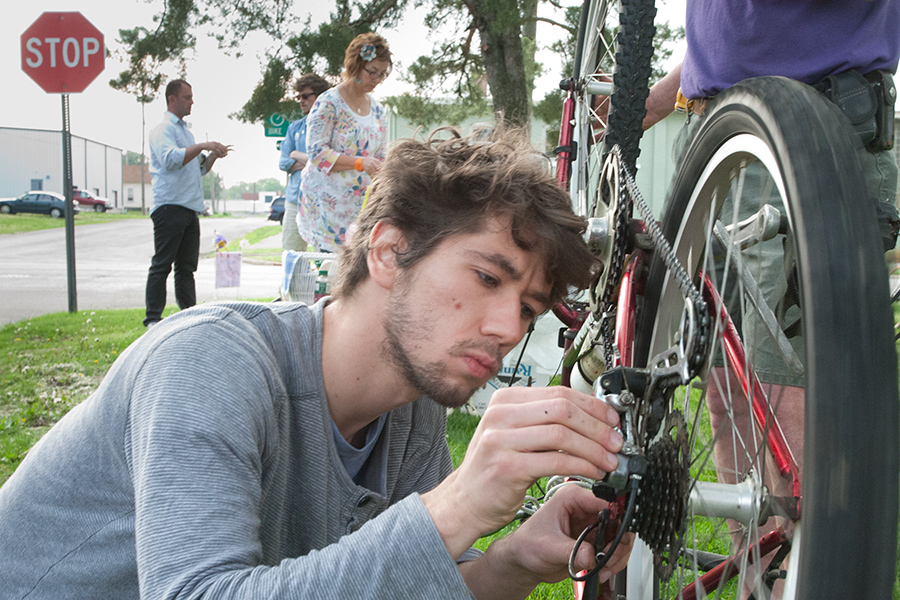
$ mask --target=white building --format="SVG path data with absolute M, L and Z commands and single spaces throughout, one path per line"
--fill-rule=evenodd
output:
M 32 190 L 42 190 L 64 193 L 62 131 L 0 127 L 0 197 L 15 197 Z M 100 197 L 107 198 L 113 207 L 123 207 L 123 196 L 122 149 L 117 148 L 71 134 L 72 154 L 72 185 L 89 191 Z
M 141 165 L 123 165 L 123 207 L 129 210 L 142 210 L 141 178 Z M 148 210 L 153 206 L 153 195 L 149 165 L 144 164 L 144 195 L 143 199 L 144 205 Z

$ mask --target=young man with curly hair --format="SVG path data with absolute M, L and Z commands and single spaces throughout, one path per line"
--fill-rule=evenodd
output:
M 496 392 L 474 435 L 461 466 L 453 471 L 446 439 L 446 416 L 500 369 L 502 357 L 523 338 L 531 322 L 574 288 L 588 286 L 596 263 L 580 238 L 585 226 L 549 173 L 546 161 L 518 136 L 500 132 L 487 142 L 458 137 L 401 142 L 390 151 L 349 244 L 340 255 L 340 279 L 333 295 L 315 304 L 222 303 L 200 306 L 165 320 L 124 352 L 95 394 L 67 416 L 37 445 L 0 493 L 0 587 L 12 598 L 525 598 L 540 581 L 561 581 L 576 535 L 597 516 L 604 503 L 579 486 L 563 489 L 522 526 L 481 553 L 471 548 L 475 540 L 510 523 L 530 486 L 540 477 L 560 473 L 598 478 L 614 467 L 621 444 L 616 413 L 602 401 L 566 388 L 512 388 Z M 593 566 L 592 550 L 585 545 L 577 556 L 579 567 Z

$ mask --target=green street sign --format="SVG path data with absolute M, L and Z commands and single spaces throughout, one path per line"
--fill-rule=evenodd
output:
M 279 139 L 276 143 L 276 148 L 279 152 L 281 149 L 281 147 L 284 140 L 283 139 Z
M 288 119 L 283 115 L 275 113 L 269 116 L 264 123 L 266 137 L 279 137 L 284 138 L 286 135 L 288 127 L 290 123 Z

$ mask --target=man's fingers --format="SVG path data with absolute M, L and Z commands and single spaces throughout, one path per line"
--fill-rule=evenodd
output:
M 500 405 L 489 407 L 490 415 L 486 414 L 487 423 L 499 428 L 516 429 L 542 425 L 558 424 L 580 435 L 601 443 L 615 453 L 622 447 L 622 436 L 614 429 L 618 424 L 618 413 L 601 401 L 591 399 L 598 405 L 587 407 L 564 398 L 548 398 L 535 400 L 526 406 L 520 405 Z M 556 445 L 555 449 L 564 449 Z M 550 446 L 544 449 L 555 448 Z
M 614 552 L 613 555 L 607 563 L 601 570 L 599 574 L 599 581 L 602 583 L 608 580 L 614 574 L 620 571 L 626 567 L 633 547 L 635 537 L 633 533 L 625 533 L 622 538 L 619 545 Z
M 571 429 L 559 424 L 547 424 L 536 426 L 489 432 L 485 443 L 501 452 L 505 450 L 522 453 L 524 461 L 540 461 L 533 464 L 547 468 L 576 464 L 576 460 L 585 461 L 605 472 L 615 469 L 618 463 L 616 453 L 621 447 L 621 436 L 610 440 L 611 436 L 616 433 L 608 430 L 595 436 L 574 435 Z M 563 469 L 540 474 L 539 477 L 555 474 L 582 474 L 569 470 Z M 586 476 L 597 478 L 597 474 L 587 474 Z
M 216 154 L 220 158 L 225 156 L 233 149 L 233 145 L 225 145 L 218 142 L 211 142 L 212 147 L 210 150 Z
M 594 452 L 585 451 L 584 456 L 556 450 L 534 451 L 516 449 L 501 451 L 502 456 L 495 454 L 496 460 L 482 461 L 476 457 L 472 461 L 467 454 L 466 461 L 490 480 L 507 481 L 517 489 L 523 492 L 538 479 L 559 474 L 579 476 L 595 479 L 600 479 L 617 466 L 617 457 L 598 446 Z M 493 454 L 490 449 L 485 449 L 485 455 L 489 456 Z
M 612 425 L 617 425 L 619 420 L 618 413 L 604 401 L 597 399 L 590 395 L 581 393 L 563 386 L 524 388 L 503 388 L 494 393 L 486 414 L 491 411 L 522 415 L 526 414 L 518 407 L 523 404 L 531 404 L 535 402 L 545 402 L 549 401 L 558 402 L 563 406 L 573 404 L 594 417 Z M 513 405 L 517 408 L 509 410 Z

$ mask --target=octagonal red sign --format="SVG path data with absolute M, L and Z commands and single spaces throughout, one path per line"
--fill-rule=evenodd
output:
M 98 30 L 79 12 L 45 12 L 21 35 L 22 69 L 47 93 L 80 93 L 103 71 L 105 64 L 105 51 L 103 34 Z

